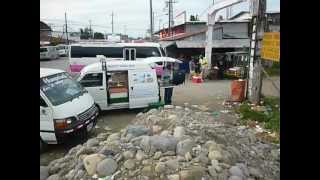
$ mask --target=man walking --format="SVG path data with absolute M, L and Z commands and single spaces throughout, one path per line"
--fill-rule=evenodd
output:
M 172 102 L 172 98 L 173 88 L 174 87 L 170 86 L 170 81 L 171 81 L 173 76 L 172 73 L 172 69 L 171 64 L 168 64 L 165 68 L 163 74 L 163 81 L 164 83 L 169 85 L 169 87 L 165 87 L 165 92 L 164 97 L 165 105 L 171 104 Z

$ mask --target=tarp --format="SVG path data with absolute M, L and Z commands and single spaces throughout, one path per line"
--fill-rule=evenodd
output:
M 249 47 L 250 43 L 250 40 L 248 39 L 224 39 L 222 40 L 215 40 L 213 41 L 212 48 L 236 48 Z M 176 44 L 178 48 L 205 48 L 206 44 L 206 42 L 202 41 L 176 41 Z

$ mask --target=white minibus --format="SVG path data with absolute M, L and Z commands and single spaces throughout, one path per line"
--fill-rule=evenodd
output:
M 70 46 L 69 58 L 70 70 L 71 73 L 79 73 L 84 66 L 97 62 L 100 60 L 95 56 L 99 55 L 103 55 L 109 59 L 118 60 L 125 60 L 129 61 L 138 60 L 149 57 L 162 57 L 166 56 L 165 52 L 161 46 L 157 43 L 108 43 L 110 44 L 104 43 L 80 43 L 71 45 Z M 161 72 L 161 68 L 157 68 L 157 74 Z M 159 62 L 158 64 L 160 65 L 163 63 Z

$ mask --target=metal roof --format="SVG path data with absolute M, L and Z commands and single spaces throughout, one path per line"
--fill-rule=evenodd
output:
M 250 43 L 250 40 L 248 39 L 224 39 L 220 40 L 214 40 L 213 43 L 212 47 L 215 48 L 236 48 L 249 47 Z M 176 41 L 176 44 L 178 48 L 205 48 L 206 44 L 206 42 L 202 41 Z

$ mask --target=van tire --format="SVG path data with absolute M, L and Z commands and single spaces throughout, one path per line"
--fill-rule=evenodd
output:
M 97 106 L 99 114 L 98 117 L 101 113 L 101 109 L 100 106 L 96 103 L 94 104 Z
M 40 153 L 43 153 L 45 150 L 47 145 L 40 137 Z

